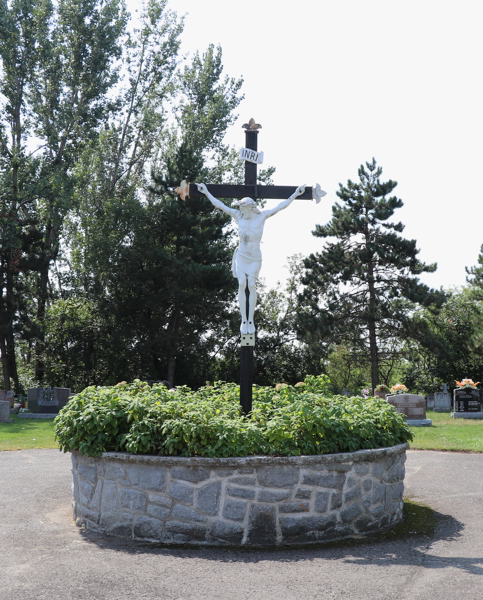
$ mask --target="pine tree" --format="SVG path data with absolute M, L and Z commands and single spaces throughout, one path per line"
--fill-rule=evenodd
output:
M 403 206 L 402 200 L 390 195 L 398 183 L 393 181 L 381 182 L 382 169 L 373 162 L 361 166 L 358 172 L 360 181 L 355 183 L 349 180 L 346 186 L 341 185 L 337 194 L 342 202 L 334 204 L 332 220 L 325 226 L 318 225 L 313 233 L 316 237 L 337 239 L 328 242 L 320 253 L 310 255 L 305 261 L 306 272 L 302 281 L 305 287 L 301 300 L 306 309 L 300 312 L 299 327 L 303 333 L 315 329 L 323 340 L 346 345 L 358 356 L 370 356 L 372 385 L 374 389 L 379 381 L 379 368 L 393 340 L 401 339 L 410 334 L 412 309 L 418 305 L 436 308 L 441 306 L 445 298 L 444 292 L 433 290 L 419 281 L 418 274 L 436 271 L 436 264 L 426 265 L 417 258 L 416 240 L 406 240 L 399 235 L 404 229 L 404 224 L 389 222 L 396 209 Z

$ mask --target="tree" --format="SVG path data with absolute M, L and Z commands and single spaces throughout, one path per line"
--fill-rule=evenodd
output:
M 108 94 L 119 76 L 113 62 L 120 57 L 122 47 L 120 40 L 128 20 L 121 0 L 105 3 L 98 0 L 60 0 L 55 4 L 48 0 L 13 0 L 0 4 L 0 56 L 2 60 L 0 90 L 5 102 L 0 121 L 3 197 L 2 215 L 11 225 L 3 227 L 3 256 L 0 337 L 5 381 L 12 377 L 17 388 L 14 345 L 14 329 L 18 323 L 20 290 L 28 273 L 37 272 L 36 294 L 36 321 L 41 328 L 49 295 L 49 268 L 57 256 L 64 219 L 71 205 L 73 185 L 72 170 L 79 152 L 108 116 L 112 106 Z M 43 380 L 42 342 L 43 334 L 39 329 L 37 347 L 37 379 Z
M 412 311 L 420 305 L 436 310 L 443 304 L 446 295 L 441 291 L 436 291 L 421 283 L 417 276 L 425 272 L 435 272 L 436 264 L 426 265 L 417 258 L 416 240 L 407 240 L 398 235 L 404 228 L 404 224 L 389 222 L 396 209 L 402 207 L 403 202 L 395 196 L 389 196 L 397 185 L 395 181 L 380 182 L 382 171 L 374 159 L 358 170 L 360 182 L 355 183 L 350 180 L 336 192 L 342 203 L 333 205 L 333 219 L 325 226 L 317 225 L 313 235 L 322 238 L 336 238 L 336 242 L 327 242 L 321 253 L 311 255 L 305 261 L 306 272 L 302 280 L 305 287 L 301 300 L 304 310 L 300 313 L 299 326 L 303 333 L 315 328 L 320 338 L 335 344 L 343 343 L 360 355 L 370 356 L 372 388 L 379 383 L 381 363 L 389 353 L 391 340 L 402 339 L 409 334 Z

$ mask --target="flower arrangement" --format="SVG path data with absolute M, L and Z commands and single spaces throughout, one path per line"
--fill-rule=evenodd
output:
M 361 390 L 364 397 L 365 398 L 369 398 L 372 394 L 371 395 L 371 390 L 369 388 L 365 388 Z
M 455 381 L 457 387 L 462 388 L 469 387 L 476 390 L 476 386 L 480 384 L 480 382 L 473 382 L 472 379 L 462 379 L 462 381 Z
M 408 390 L 408 389 L 405 385 L 401 384 L 394 384 L 390 389 L 391 392 L 394 393 L 398 393 L 407 392 Z
M 388 386 L 384 384 L 380 384 L 376 386 L 375 391 L 378 392 L 384 392 L 386 393 L 390 391 Z

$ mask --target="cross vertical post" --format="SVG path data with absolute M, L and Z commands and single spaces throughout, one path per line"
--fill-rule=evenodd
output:
M 242 345 L 240 349 L 240 404 L 245 415 L 249 414 L 252 409 L 253 366 L 253 346 L 244 346 Z M 250 195 L 256 202 L 257 196 L 257 164 L 245 160 L 245 186 L 253 186 L 253 190 Z M 245 148 L 252 150 L 257 151 L 258 130 L 245 129 Z M 248 282 L 245 290 L 246 298 L 246 304 L 247 318 L 248 320 L 249 300 Z

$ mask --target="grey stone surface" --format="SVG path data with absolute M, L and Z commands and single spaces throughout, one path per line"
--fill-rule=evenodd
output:
M 187 504 L 193 504 L 194 488 L 186 484 L 174 482 L 170 482 L 168 489 L 168 494 L 174 499 L 178 500 Z
M 268 457 L 255 457 L 220 459 L 138 456 L 107 452 L 100 458 L 89 458 L 72 453 L 73 513 L 77 524 L 96 532 L 150 542 L 262 546 L 317 542 L 375 530 L 401 520 L 406 445 L 392 448 L 348 454 L 313 457 L 273 458 L 273 466 L 267 463 Z
M 263 490 L 263 489 L 259 491 L 258 500 L 259 502 L 268 503 L 273 503 L 282 501 L 291 498 L 293 492 L 290 490 L 279 491 L 279 490 L 273 491 L 275 490 Z
M 279 467 L 275 466 L 273 467 L 264 467 L 258 470 L 257 477 L 259 485 L 266 487 L 281 488 L 294 488 L 299 481 L 300 473 L 297 468 L 289 467 Z
M 196 507 L 204 513 L 208 515 L 216 515 L 218 512 L 220 503 L 221 487 L 221 481 L 215 481 L 204 486 L 196 491 Z
M 249 514 L 247 541 L 248 545 L 274 545 L 277 539 L 276 522 L 276 516 L 275 507 L 270 505 L 256 504 L 251 504 Z
M 315 511 L 318 513 L 324 513 L 327 511 L 329 503 L 329 492 L 317 492 L 316 494 L 315 505 Z
M 245 516 L 245 511 L 247 504 L 246 502 L 237 500 L 227 499 L 224 504 L 222 515 L 227 519 L 238 521 L 243 521 Z
M 232 486 L 227 486 L 226 492 L 229 496 L 242 498 L 247 499 L 254 499 L 256 494 L 256 489 L 251 489 Z
M 343 489 L 346 479 L 346 475 L 337 473 L 334 474 L 306 473 L 303 477 L 303 484 L 307 485 L 311 485 L 319 487 L 341 490 Z

